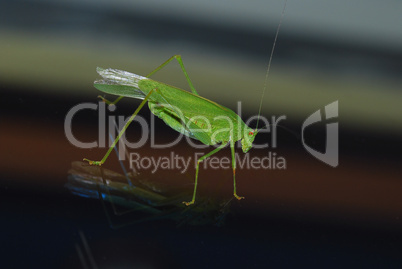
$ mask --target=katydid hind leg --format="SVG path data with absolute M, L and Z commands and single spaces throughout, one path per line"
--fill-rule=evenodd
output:
M 216 153 L 225 147 L 228 144 L 223 143 L 217 148 L 203 156 L 198 159 L 197 163 L 195 179 L 195 183 L 193 195 L 192 200 L 189 202 L 183 202 L 184 204 L 188 206 L 194 204 L 196 195 L 196 191 L 198 182 L 198 180 L 199 164 L 205 159 Z
M 188 83 L 193 94 L 198 95 L 199 95 L 195 88 L 194 87 L 188 74 L 185 68 L 182 60 L 180 55 L 174 55 L 159 66 L 147 75 L 145 77 L 149 78 L 150 76 L 154 74 L 165 66 L 174 59 L 176 59 L 178 62 L 185 76 Z M 115 105 L 125 96 L 120 96 L 113 101 L 108 100 L 102 96 L 99 95 L 98 98 L 102 99 L 102 101 L 109 105 Z
M 159 66 L 146 76 L 148 78 L 155 73 L 160 70 L 170 62 L 174 59 L 176 59 L 178 62 L 184 74 L 192 92 L 196 95 L 199 95 L 195 88 L 194 87 L 188 74 L 185 68 L 182 60 L 180 55 L 174 55 Z
M 94 161 L 84 158 L 83 160 L 88 162 L 91 165 L 96 165 L 101 166 L 106 160 L 118 142 L 121 137 L 124 133 L 130 124 L 134 119 L 139 112 L 148 100 L 150 97 L 155 91 L 155 89 L 148 93 L 144 99 L 127 122 L 120 132 L 111 146 L 101 161 Z

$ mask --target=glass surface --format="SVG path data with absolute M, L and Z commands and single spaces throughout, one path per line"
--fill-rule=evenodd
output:
M 133 113 L 142 101 L 126 97 L 113 108 L 101 103 L 98 94 L 113 101 L 115 96 L 105 94 L 94 88 L 93 81 L 100 78 L 95 67 L 114 68 L 145 76 L 173 55 L 180 54 L 191 81 L 200 95 L 234 111 L 245 121 L 258 114 L 269 56 L 284 3 L 277 1 L 167 1 L 79 1 L 2 1 L 0 5 L 0 83 L 1 87 L 0 126 L 0 164 L 2 268 L 256 268 L 279 267 L 341 268 L 401 267 L 402 211 L 401 149 L 402 135 L 401 4 L 394 1 L 365 1 L 364 5 L 353 1 L 330 1 L 288 2 L 272 61 L 261 113 L 269 122 L 270 131 L 257 133 L 254 145 L 269 143 L 269 148 L 252 148 L 246 155 L 242 152 L 240 142 L 236 144 L 237 164 L 236 175 L 237 193 L 246 198 L 240 201 L 233 197 L 233 174 L 229 145 L 200 165 L 195 205 L 187 207 L 182 202 L 192 200 L 197 158 L 213 150 L 213 146 L 198 148 L 202 143 L 182 138 L 173 146 L 158 148 L 177 139 L 180 134 L 151 113 L 147 105 L 138 113 L 142 120 L 127 127 L 126 139 L 133 144 L 145 138 L 141 146 L 128 148 L 125 160 L 119 162 L 114 149 L 103 167 L 87 166 L 82 159 L 100 160 L 107 151 L 111 135 L 116 136 L 114 121 L 119 125 Z M 177 62 L 173 61 L 151 78 L 190 91 L 186 78 Z M 275 133 L 272 124 L 275 120 L 279 124 Z M 259 128 L 266 127 L 266 122 L 260 121 Z M 191 106 L 197 112 L 199 103 Z

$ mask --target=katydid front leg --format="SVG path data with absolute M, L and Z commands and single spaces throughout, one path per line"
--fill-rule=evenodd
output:
M 236 186 L 235 174 L 236 168 L 235 152 L 234 145 L 235 142 L 232 140 L 230 140 L 230 144 L 232 159 L 233 178 L 233 192 L 235 197 L 239 200 L 243 199 L 245 198 L 237 195 Z
M 196 191 L 198 182 L 198 180 L 199 164 L 205 159 L 209 157 L 219 151 L 227 145 L 226 143 L 222 143 L 219 147 L 210 152 L 203 156 L 198 159 L 197 163 L 195 179 L 195 183 L 193 195 L 192 200 L 189 202 L 183 202 L 184 204 L 188 206 L 194 204 L 196 195 Z
M 188 206 L 194 204 L 196 195 L 196 192 L 198 181 L 199 164 L 204 160 L 219 151 L 227 145 L 227 143 L 222 143 L 219 147 L 207 154 L 199 158 L 197 162 L 194 191 L 192 199 L 190 202 L 183 202 L 184 204 Z M 235 156 L 234 141 L 232 140 L 231 139 L 230 144 L 232 156 L 233 179 L 234 189 L 234 196 L 239 200 L 244 199 L 244 197 L 238 196 L 236 190 L 235 171 L 236 167 L 235 160 Z

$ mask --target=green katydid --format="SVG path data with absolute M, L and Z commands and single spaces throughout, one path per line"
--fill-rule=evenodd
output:
M 194 87 L 185 69 L 180 55 L 175 55 L 166 61 L 145 77 L 124 71 L 113 69 L 103 69 L 98 67 L 97 72 L 104 78 L 94 82 L 94 87 L 103 92 L 120 96 L 114 102 L 110 102 L 102 98 L 107 104 L 115 104 L 124 97 L 129 97 L 143 100 L 124 126 L 107 152 L 101 161 L 93 161 L 85 159 L 91 165 L 96 165 L 100 166 L 104 163 L 115 146 L 129 125 L 147 101 L 151 112 L 160 118 L 168 125 L 175 130 L 185 135 L 198 140 L 207 145 L 213 145 L 220 144 L 218 147 L 198 159 L 196 169 L 194 190 L 192 200 L 183 204 L 189 205 L 194 204 L 195 200 L 198 180 L 199 164 L 204 160 L 230 144 L 232 161 L 233 177 L 233 194 L 239 200 L 245 198 L 238 195 L 236 189 L 235 170 L 236 172 L 235 151 L 234 146 L 236 141 L 241 140 L 243 153 L 247 153 L 251 147 L 258 130 L 249 128 L 235 112 L 221 105 L 200 96 Z M 161 69 L 173 59 L 177 60 L 186 78 L 192 92 L 189 92 L 148 78 Z M 273 54 L 281 23 L 286 5 L 286 0 L 280 22 L 277 29 L 268 65 L 263 92 L 260 104 L 259 115 L 261 111 L 261 107 Z

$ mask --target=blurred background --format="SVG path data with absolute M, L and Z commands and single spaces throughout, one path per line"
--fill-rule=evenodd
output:
M 64 187 L 72 160 L 101 159 L 106 149 L 80 149 L 69 143 L 64 133 L 64 122 L 67 112 L 75 105 L 86 102 L 97 104 L 99 92 L 93 87 L 97 66 L 117 68 L 145 76 L 172 55 L 180 54 L 195 87 L 202 96 L 235 110 L 238 101 L 242 101 L 242 118 L 258 114 L 267 63 L 285 1 L 162 1 L 158 0 L 78 1 L 18 1 L 0 1 L 0 45 L 1 129 L 0 183 L 2 206 L 2 260 L 6 268 L 40 267 L 109 268 L 150 268 L 261 267 L 265 266 L 298 267 L 375 267 L 400 268 L 402 264 L 402 179 L 400 170 L 402 133 L 402 54 L 401 1 L 288 1 L 273 59 L 262 110 L 265 117 L 287 115 L 282 123 L 289 130 L 279 129 L 277 148 L 271 150 L 286 159 L 287 170 L 237 170 L 238 190 L 247 199 L 231 203 L 231 211 L 224 226 L 205 225 L 177 227 L 173 220 L 144 221 L 118 230 L 111 230 L 99 201 L 75 196 Z M 335 101 L 339 104 L 339 166 L 333 168 L 311 156 L 292 132 L 299 134 L 304 121 L 309 115 Z M 200 171 L 200 195 L 231 198 L 232 178 L 230 169 L 216 170 Z M 89 110 L 75 115 L 72 126 L 74 135 L 81 141 L 95 141 L 98 136 L 98 112 Z M 158 80 L 184 89 L 188 86 L 179 66 L 174 62 L 153 77 Z M 325 121 L 310 128 L 305 137 L 310 146 L 323 151 L 325 147 Z M 158 152 L 148 146 L 137 150 L 144 155 L 168 155 L 171 150 L 186 157 L 196 152 L 184 141 L 174 148 Z M 157 119 L 158 141 L 174 140 L 177 133 Z M 139 104 L 139 100 L 124 100 L 119 104 L 115 114 L 129 116 Z M 86 267 L 78 249 L 92 249 L 92 262 Z M 104 167 L 120 172 L 117 157 Z M 250 150 L 250 156 L 265 156 L 266 150 Z M 261 134 L 256 142 L 270 141 L 270 134 Z M 144 107 L 140 115 L 149 120 L 149 109 Z M 129 128 L 127 136 L 136 137 L 136 128 Z M 227 148 L 219 156 L 230 156 Z M 187 173 L 193 178 L 194 169 Z M 163 177 L 161 181 L 175 180 Z

